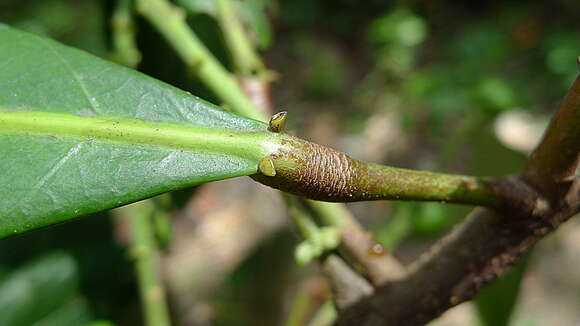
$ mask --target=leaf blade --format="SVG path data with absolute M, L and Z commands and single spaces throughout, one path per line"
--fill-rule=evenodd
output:
M 275 134 L 266 131 L 266 125 L 257 121 L 236 116 L 198 98 L 132 70 L 101 60 L 90 55 L 31 34 L 0 25 L 0 172 L 0 237 L 16 234 L 153 196 L 157 194 L 206 182 L 255 173 L 260 158 L 279 149 Z

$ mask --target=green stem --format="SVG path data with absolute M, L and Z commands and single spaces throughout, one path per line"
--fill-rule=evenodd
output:
M 219 10 L 219 22 L 225 37 L 226 42 L 233 60 L 235 69 L 239 71 L 239 75 L 244 76 L 250 76 L 255 74 L 259 75 L 265 73 L 265 68 L 259 57 L 256 53 L 241 24 L 229 0 L 216 0 Z
M 290 148 L 289 152 L 270 157 L 276 172 L 272 177 L 260 174 L 252 176 L 257 181 L 278 189 L 311 199 L 334 202 L 345 202 L 375 200 L 436 201 L 452 203 L 498 207 L 505 203 L 505 199 L 495 188 L 499 183 L 485 181 L 476 177 L 446 174 L 397 168 L 362 162 L 328 148 L 296 138 L 288 137 L 281 142 Z
M 158 246 L 161 250 L 166 250 L 170 247 L 172 240 L 173 235 L 172 230 L 172 222 L 171 215 L 172 199 L 170 194 L 166 193 L 158 196 L 151 199 L 155 205 L 155 212 L 152 217 L 152 223 L 154 227 L 155 233 L 154 231 L 155 236 Z
M 322 239 L 320 234 L 320 230 L 317 224 L 313 221 L 312 217 L 306 214 L 301 210 L 297 208 L 299 204 L 293 203 L 288 205 L 290 210 L 290 214 L 300 234 L 310 243 L 314 246 L 322 248 Z
M 130 221 L 132 233 L 132 246 L 131 250 L 135 263 L 141 298 L 147 326 L 163 326 L 170 325 L 170 320 L 165 299 L 165 293 L 161 278 L 157 269 L 157 257 L 156 243 L 150 217 L 154 213 L 155 207 L 151 201 L 147 200 L 133 204 L 124 208 L 124 214 Z
M 335 306 L 331 300 L 327 300 L 319 309 L 315 314 L 311 320 L 306 326 L 330 326 L 336 321 L 337 317 L 337 312 Z
M 300 291 L 295 294 L 294 299 L 291 306 L 291 309 L 288 315 L 287 320 L 284 324 L 286 326 L 303 326 L 305 321 L 307 319 L 311 309 L 314 304 L 315 304 L 312 299 L 308 292 L 304 291 Z
M 307 202 L 312 210 L 321 220 L 324 224 L 333 226 L 340 232 L 341 240 L 341 247 L 344 251 L 351 262 L 360 266 L 364 269 L 367 278 L 376 286 L 382 285 L 389 281 L 399 278 L 403 275 L 405 271 L 402 265 L 392 256 L 385 251 L 360 224 L 353 215 L 349 212 L 344 204 L 322 202 L 320 201 L 308 200 Z
M 336 227 L 340 229 L 349 225 L 352 224 L 354 218 L 347 209 L 345 205 L 343 205 L 336 203 L 331 203 L 312 200 L 306 201 L 320 219 L 323 224 Z
M 79 138 L 88 142 L 97 141 L 106 141 L 135 144 L 158 146 L 184 150 L 193 150 L 211 153 L 224 153 L 256 161 L 279 150 L 283 147 L 278 139 L 279 135 L 269 132 L 242 132 L 234 130 L 209 128 L 187 125 L 181 125 L 125 119 L 112 118 L 80 117 L 75 115 L 45 112 L 11 111 L 5 111 L 0 108 L 0 129 L 1 133 L 34 134 L 62 137 Z
M 132 68 L 137 66 L 141 59 L 141 55 L 137 47 L 136 43 L 135 26 L 131 12 L 132 0 L 119 0 L 112 16 L 112 38 L 115 52 L 113 58 L 116 62 Z
M 304 265 L 319 257 L 325 250 L 323 242 L 323 237 L 322 232 L 310 214 L 309 214 L 300 206 L 295 197 L 286 193 L 282 194 L 288 209 L 289 216 L 294 223 L 299 234 L 299 235 L 306 240 L 298 245 L 295 250 L 295 259 L 298 264 Z
M 264 118 L 245 95 L 230 74 L 207 49 L 187 24 L 183 10 L 164 0 L 137 0 L 138 10 L 167 40 L 174 48 L 178 54 L 185 62 L 214 93 L 236 112 L 247 117 L 262 121 Z

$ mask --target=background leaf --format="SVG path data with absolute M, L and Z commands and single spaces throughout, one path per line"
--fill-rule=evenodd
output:
M 261 153 L 245 155 L 243 146 L 235 153 L 219 152 L 207 147 L 202 151 L 168 143 L 161 145 L 144 144 L 138 137 L 131 139 L 126 136 L 121 125 L 115 141 L 101 139 L 97 137 L 81 137 L 80 134 L 63 136 L 62 128 L 56 126 L 53 133 L 37 134 L 33 126 L 25 133 L 8 132 L 10 123 L 0 117 L 0 185 L 0 237 L 18 233 L 132 202 L 164 192 L 205 182 L 254 173 Z M 260 122 L 235 116 L 184 92 L 136 72 L 40 37 L 0 25 L 0 115 L 10 116 L 35 111 L 38 121 L 47 121 L 45 112 L 60 113 L 53 116 L 56 122 L 70 116 L 73 126 L 80 121 L 98 121 L 103 124 L 112 123 L 105 119 L 125 119 L 130 123 L 136 123 L 147 129 L 177 128 L 183 132 L 194 129 L 207 130 L 225 137 L 237 135 L 267 137 L 266 126 Z M 234 148 L 237 137 L 231 139 Z M 21 119 L 25 124 L 33 120 Z
M 61 252 L 46 255 L 34 260 L 14 271 L 0 284 L 0 325 L 78 325 L 88 322 L 91 318 L 86 303 L 78 294 L 78 270 L 74 259 L 69 255 Z

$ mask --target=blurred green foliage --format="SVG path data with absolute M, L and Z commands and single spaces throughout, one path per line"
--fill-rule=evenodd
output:
M 307 120 L 316 114 L 328 114 L 338 118 L 330 123 L 336 130 L 364 133 L 368 121 L 375 114 L 396 112 L 408 149 L 383 156 L 383 163 L 408 167 L 492 176 L 514 173 L 521 168 L 526 155 L 506 148 L 493 135 L 493 123 L 499 115 L 514 108 L 522 109 L 539 118 L 547 117 L 577 74 L 576 58 L 580 53 L 580 2 L 564 0 L 541 2 L 497 2 L 475 1 L 453 2 L 318 0 L 235 0 L 236 10 L 264 55 L 268 67 L 279 72 L 280 78 L 273 90 L 274 102 L 290 112 L 290 123 L 311 134 L 322 128 L 307 130 Z M 126 259 L 122 242 L 115 238 L 113 224 L 105 213 L 94 217 L 3 241 L 0 253 L 0 325 L 16 321 L 21 325 L 36 321 L 43 325 L 77 325 L 91 322 L 92 326 L 141 324 L 138 299 L 132 267 Z M 216 297 L 216 325 L 271 325 L 283 319 L 283 301 L 264 298 L 282 298 L 293 278 L 292 245 L 296 242 L 285 232 L 262 247 L 233 272 Z M 48 36 L 106 58 L 111 57 L 110 20 L 115 1 L 38 0 L 34 1 L 6 0 L 0 3 L 0 22 Z M 424 244 L 447 231 L 468 212 L 469 208 L 437 204 L 397 203 L 372 230 L 387 248 L 405 252 L 405 242 Z M 138 45 L 143 57 L 139 70 L 212 101 L 216 98 L 188 71 L 173 51 L 150 25 L 138 18 Z M 202 0 L 175 0 L 187 9 L 189 23 L 214 54 L 229 67 L 229 57 L 215 19 L 213 2 Z M 494 305 L 496 288 L 504 286 L 502 296 L 516 298 L 518 278 L 496 286 L 482 295 L 481 312 Z M 170 236 L 164 218 L 157 220 L 159 241 L 168 243 Z M 183 190 L 173 196 L 180 204 L 194 194 L 194 190 Z M 511 309 L 492 313 L 500 319 L 510 315 Z
M 78 291 L 78 270 L 74 260 L 71 256 L 64 253 L 53 252 L 38 258 L 15 270 L 9 275 L 5 277 L 0 287 L 0 325 L 27 325 L 31 324 L 54 325 L 74 325 L 84 320 L 86 322 L 90 317 L 86 304 L 81 298 L 75 297 Z

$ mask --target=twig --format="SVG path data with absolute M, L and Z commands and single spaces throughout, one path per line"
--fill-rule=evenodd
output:
M 187 24 L 183 10 L 174 6 L 166 0 L 137 0 L 137 9 L 167 40 L 173 47 L 189 68 L 198 75 L 201 80 L 221 99 L 236 112 L 247 117 L 263 121 L 264 116 L 257 110 L 244 94 L 230 74 L 207 49 Z
M 305 260 L 304 257 L 310 260 L 318 257 L 325 274 L 330 280 L 334 295 L 333 299 L 339 309 L 345 308 L 356 302 L 365 296 L 369 295 L 373 292 L 373 288 L 369 282 L 362 277 L 336 254 L 322 254 L 332 248 L 325 246 L 322 234 L 322 230 L 312 220 L 312 216 L 298 204 L 292 196 L 285 194 L 290 215 L 297 225 L 297 228 L 301 236 L 307 240 L 297 248 L 297 259 Z M 299 254 L 301 247 L 308 250 L 301 250 L 302 254 Z M 334 245 L 339 245 L 337 241 Z
M 398 279 L 402 277 L 404 273 L 404 268 L 396 259 L 383 249 L 381 245 L 375 241 L 369 233 L 365 231 L 358 221 L 354 217 L 343 204 L 322 202 L 309 200 L 308 203 L 317 215 L 328 225 L 332 225 L 340 229 L 341 237 L 341 247 L 346 253 L 350 259 L 364 268 L 367 276 L 374 286 L 381 285 L 388 281 Z
M 293 147 L 290 153 L 273 158 L 278 174 L 273 178 L 264 178 L 260 175 L 256 175 L 255 179 L 265 184 L 312 199 L 331 201 L 343 201 L 389 199 L 414 200 L 432 200 L 490 206 L 501 205 L 501 199 L 494 195 L 494 191 L 482 180 L 475 178 L 406 170 L 364 163 L 319 145 L 296 139 L 289 139 L 288 144 Z M 198 60 L 200 66 L 198 70 L 200 78 L 218 94 L 225 102 L 230 104 L 238 113 L 258 119 L 264 118 L 239 88 L 228 73 L 207 50 L 185 23 L 182 12 L 163 0 L 138 0 L 140 11 L 162 32 L 185 60 Z
M 137 66 L 142 58 L 136 44 L 135 26 L 131 10 L 132 0 L 119 0 L 112 16 L 112 37 L 114 49 L 113 60 L 119 63 L 132 68 Z
M 300 291 L 295 294 L 294 299 L 292 303 L 292 308 L 288 314 L 288 318 L 284 325 L 287 326 L 303 326 L 304 322 L 307 318 L 309 313 L 312 308 L 311 299 L 307 293 Z
M 330 291 L 327 281 L 321 277 L 314 277 L 301 282 L 296 291 L 287 320 L 284 324 L 286 326 L 302 326 L 306 325 L 306 322 L 316 310 L 321 309 L 325 304 L 325 299 L 329 297 Z
M 337 312 L 332 301 L 328 300 L 328 301 L 324 303 L 316 313 L 312 319 L 306 326 L 329 326 L 333 324 L 337 317 Z
M 146 324 L 150 326 L 163 326 L 170 325 L 168 310 L 165 299 L 165 291 L 157 267 L 157 256 L 156 243 L 150 218 L 156 208 L 150 200 L 146 200 L 118 209 L 117 213 L 129 220 L 132 232 L 131 247 L 131 256 L 135 261 L 136 271 L 139 284 L 140 296 L 142 301 Z
M 372 294 L 374 290 L 372 286 L 349 266 L 337 255 L 331 254 L 324 258 L 321 263 L 323 270 L 331 282 L 334 294 L 333 299 L 336 305 L 339 310 L 345 309 L 356 303 L 362 299 Z
M 467 176 L 446 174 L 398 168 L 359 161 L 329 148 L 297 138 L 281 134 L 282 143 L 287 147 L 286 152 L 268 157 L 275 170 L 275 175 L 271 176 L 258 174 L 252 176 L 255 180 L 272 187 L 311 199 L 334 202 L 343 202 L 375 200 L 435 201 L 493 207 L 498 208 L 510 203 L 511 198 L 505 198 L 509 193 L 506 182 Z
M 270 91 L 270 83 L 274 77 L 274 73 L 267 70 L 256 50 L 249 38 L 232 7 L 230 0 L 216 0 L 219 10 L 219 23 L 224 34 L 226 43 L 234 63 L 237 81 L 243 91 L 249 99 L 265 118 L 274 114 L 273 110 Z
M 237 72 L 236 74 L 240 76 L 249 76 L 258 75 L 266 73 L 264 65 L 251 44 L 229 0 L 216 0 L 219 10 L 219 22 L 234 63 L 234 67 Z

